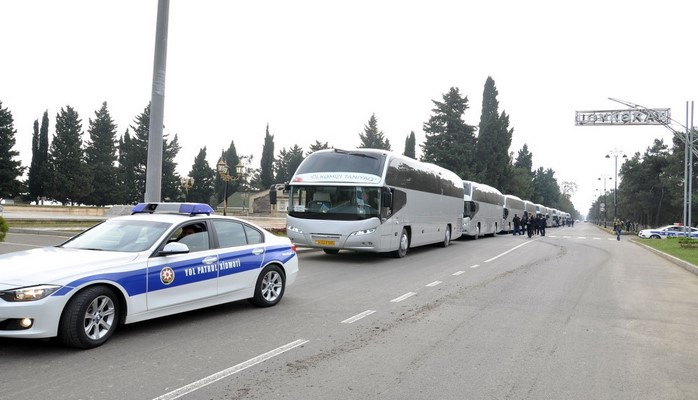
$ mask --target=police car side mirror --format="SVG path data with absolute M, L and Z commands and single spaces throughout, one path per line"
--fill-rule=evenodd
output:
M 165 255 L 184 254 L 189 253 L 189 249 L 187 245 L 182 243 L 177 242 L 173 242 L 165 245 L 165 246 L 159 253 L 159 255 Z

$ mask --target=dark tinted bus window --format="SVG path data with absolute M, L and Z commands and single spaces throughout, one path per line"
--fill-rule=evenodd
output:
M 311 155 L 302 162 L 295 174 L 301 174 L 317 172 L 348 172 L 363 173 L 381 176 L 384 168 L 385 156 L 381 154 L 362 153 L 356 152 L 338 152 L 324 152 Z

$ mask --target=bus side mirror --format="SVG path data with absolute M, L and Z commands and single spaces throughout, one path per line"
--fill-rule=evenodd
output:
M 392 193 L 391 191 L 387 189 L 383 191 L 382 196 L 382 207 L 390 208 L 392 205 L 393 200 L 392 197 Z

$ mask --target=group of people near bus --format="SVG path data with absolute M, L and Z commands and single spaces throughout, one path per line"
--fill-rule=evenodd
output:
M 545 230 L 547 225 L 547 221 L 546 217 L 540 214 L 533 215 L 524 210 L 523 217 L 519 217 L 518 214 L 514 214 L 513 220 L 514 228 L 513 235 L 527 235 L 530 239 L 534 234 L 537 235 L 545 236 Z

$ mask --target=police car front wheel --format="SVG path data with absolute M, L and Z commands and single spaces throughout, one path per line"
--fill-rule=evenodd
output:
M 61 317 L 58 333 L 59 340 L 67 346 L 85 349 L 96 347 L 106 342 L 113 333 L 119 321 L 119 306 L 117 298 L 112 290 L 104 286 L 94 286 L 77 293 L 67 304 Z
M 285 288 L 285 276 L 282 269 L 277 265 L 270 265 L 263 269 L 258 278 L 255 290 L 254 297 L 249 300 L 254 305 L 260 307 L 269 307 L 278 303 L 283 296 Z

